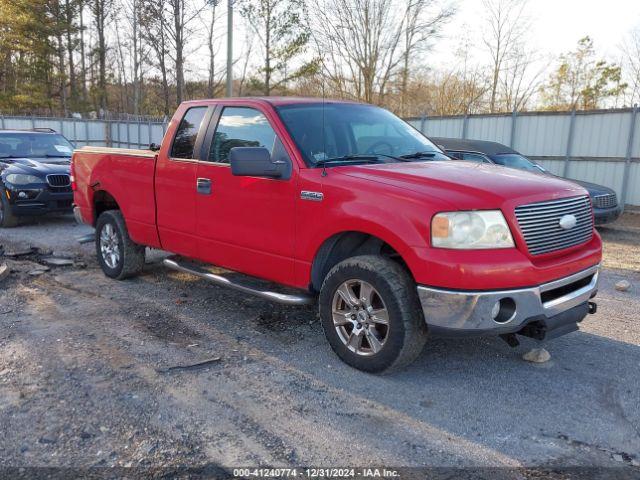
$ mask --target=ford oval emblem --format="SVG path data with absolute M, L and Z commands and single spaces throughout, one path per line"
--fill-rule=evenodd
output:
M 572 214 L 568 214 L 563 216 L 562 216 L 559 222 L 560 227 L 565 230 L 569 230 L 576 226 L 577 222 L 577 218 L 573 215 Z

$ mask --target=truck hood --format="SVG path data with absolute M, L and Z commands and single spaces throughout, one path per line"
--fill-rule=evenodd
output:
M 534 201 L 586 194 L 585 190 L 576 184 L 557 178 L 495 165 L 470 162 L 427 161 L 419 162 L 350 166 L 334 169 L 342 174 L 381 183 L 424 194 L 460 209 L 475 209 L 480 202 L 485 208 L 499 208 L 506 203 L 523 199 Z

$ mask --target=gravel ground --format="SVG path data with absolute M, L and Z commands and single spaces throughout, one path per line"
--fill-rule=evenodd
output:
M 0 468 L 21 467 L 136 467 L 133 471 L 163 477 L 190 467 L 196 476 L 216 477 L 239 466 L 270 466 L 518 467 L 522 479 L 536 477 L 535 470 L 572 466 L 614 468 L 605 471 L 617 478 L 640 478 L 640 325 L 640 280 L 638 234 L 618 227 L 602 230 L 607 246 L 597 314 L 587 317 L 579 331 L 546 344 L 553 358 L 546 364 L 529 364 L 520 357 L 536 343 L 526 340 L 514 350 L 498 339 L 430 340 L 418 361 L 404 371 L 383 377 L 358 372 L 341 363 L 326 344 L 314 308 L 278 306 L 206 283 L 191 276 L 165 270 L 160 264 L 162 254 L 154 251 L 142 276 L 125 282 L 109 281 L 97 268 L 92 245 L 78 246 L 73 239 L 89 231 L 63 216 L 0 232 L 0 242 L 7 252 L 28 245 L 42 249 L 18 258 L 1 258 L 13 272 L 0 283 L 0 462 Z M 74 259 L 74 264 L 35 274 L 49 251 Z M 624 278 L 633 284 L 629 292 L 617 292 L 612 285 Z

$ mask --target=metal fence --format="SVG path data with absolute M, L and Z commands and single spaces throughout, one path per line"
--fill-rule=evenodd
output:
M 29 116 L 0 116 L 0 129 L 17 129 L 50 128 L 60 132 L 79 147 L 88 145 L 95 146 L 104 146 L 122 148 L 147 148 L 151 142 L 160 144 L 167 126 L 167 122 L 130 120 L 96 120 L 65 118 L 35 117 Z
M 553 173 L 569 178 L 592 182 L 613 188 L 627 205 L 640 205 L 640 123 L 638 107 L 626 109 L 574 112 L 536 112 L 488 115 L 409 118 L 409 122 L 428 136 L 473 139 L 495 141 L 509 146 L 538 162 Z

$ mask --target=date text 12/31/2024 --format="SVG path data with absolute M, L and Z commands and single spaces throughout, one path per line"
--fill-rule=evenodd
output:
M 385 468 L 283 468 L 239 468 L 233 470 L 233 476 L 240 478 L 340 478 L 390 478 L 399 477 L 399 471 Z

